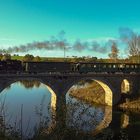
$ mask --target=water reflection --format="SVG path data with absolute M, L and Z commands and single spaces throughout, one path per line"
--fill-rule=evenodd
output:
M 81 81 L 74 85 L 70 88 L 67 94 L 67 122 L 66 122 L 68 127 L 77 131 L 81 131 L 85 133 L 96 134 L 106 127 L 108 127 L 112 120 L 112 107 L 106 106 L 102 104 L 105 104 L 105 93 L 103 89 L 99 83 L 98 85 L 98 82 L 91 80 L 83 80 L 85 81 Z M 76 98 L 77 96 L 77 100 Z
M 121 115 L 121 128 L 127 128 L 129 124 L 129 115 L 125 113 Z
M 24 138 L 28 137 L 32 137 L 35 133 L 39 129 L 42 127 L 48 128 L 52 121 L 51 118 L 51 94 L 45 85 L 40 83 L 41 82 L 33 81 L 22 81 L 14 83 L 9 87 L 11 88 L 7 88 L 1 92 L 0 96 L 0 100 L 1 114 L 0 114 L 2 121 L 1 120 L 2 125 L 6 126 L 6 132 L 8 136 L 9 131 L 13 131 L 17 133 L 20 133 L 21 136 L 22 134 Z
M 59 137 L 61 140 L 66 139 L 72 140 L 75 139 L 84 139 L 85 137 L 93 140 L 97 140 L 104 139 L 104 140 L 111 139 L 120 139 L 124 140 L 128 139 L 132 140 L 133 139 L 139 140 L 140 138 L 139 132 L 140 124 L 140 119 L 139 114 L 126 113 L 118 111 L 113 111 L 112 113 L 112 108 L 105 106 L 90 105 L 73 97 L 68 94 L 66 96 L 67 109 L 66 114 L 66 128 L 63 128 L 61 135 L 59 131 L 55 131 L 55 120 L 54 118 L 56 109 L 55 106 L 56 102 L 56 98 L 53 92 L 50 88 L 45 85 L 39 82 L 31 80 L 33 81 L 22 81 L 14 83 L 0 93 L 0 136 L 6 133 L 6 135 L 12 135 L 12 139 L 16 139 L 17 136 L 21 137 L 24 139 L 30 138 L 32 137 L 38 139 L 42 139 L 37 135 L 44 133 L 48 135 L 43 139 L 50 139 L 57 140 Z M 50 134 L 49 136 L 49 132 L 53 132 Z
M 92 105 L 84 103 L 76 99 L 71 97 L 72 96 L 67 95 L 67 121 L 66 123 L 68 127 L 75 130 L 80 132 L 80 131 L 85 133 L 96 134 L 102 130 L 103 129 L 107 127 L 108 127 L 112 120 L 112 109 L 111 107 L 103 106 Z
M 115 110 L 113 113 L 113 118 L 110 126 L 103 132 L 102 131 L 102 135 L 103 133 L 108 137 L 112 139 L 131 140 L 140 140 L 139 127 L 140 129 L 140 116 L 139 112 L 138 114 L 133 112 L 133 113 L 128 112 L 124 112 Z M 109 130 L 111 135 L 107 134 L 107 133 Z

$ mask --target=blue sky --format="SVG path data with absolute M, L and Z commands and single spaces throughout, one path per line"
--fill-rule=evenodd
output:
M 140 29 L 140 11 L 139 13 L 140 1 L 138 0 L 0 0 L 0 48 L 7 48 L 8 46 L 12 46 L 24 44 L 29 43 L 36 41 L 44 41 L 48 39 L 53 35 L 57 35 L 61 30 L 64 30 L 66 34 L 66 38 L 71 41 L 78 39 L 82 41 L 95 39 L 100 42 L 105 42 L 109 38 L 119 38 L 118 28 L 123 27 L 128 27 L 139 33 Z M 64 53 L 61 51 L 57 51 L 53 50 L 53 51 L 42 52 L 38 51 L 31 51 L 30 53 L 43 55 L 44 56 L 52 56 L 56 55 L 60 56 Z M 102 55 L 94 52 L 90 52 L 86 51 L 80 53 L 71 51 L 66 54 L 69 55 L 84 55 L 101 56 L 107 57 L 107 54 Z M 123 54 L 123 45 L 119 47 Z

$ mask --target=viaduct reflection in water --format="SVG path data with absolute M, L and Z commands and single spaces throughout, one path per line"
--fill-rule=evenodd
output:
M 107 127 L 108 127 L 112 119 L 112 108 L 107 106 L 99 106 L 95 105 L 95 106 L 82 103 L 82 102 L 74 98 L 74 99 L 69 96 L 68 95 L 67 110 L 67 126 L 78 131 L 85 132 L 93 134 L 98 132 Z
M 56 107 L 55 109 L 56 100 L 57 100 L 54 92 L 47 86 L 35 80 L 24 80 L 14 83 L 0 93 L 0 117 L 2 118 L 0 124 L 1 122 L 0 128 L 4 127 L 5 131 L 6 129 L 7 134 L 9 134 L 11 130 L 9 128 L 20 133 L 21 136 L 21 132 L 24 138 L 31 137 L 41 128 L 41 132 L 47 134 L 55 129 L 56 122 L 55 121 Z M 93 134 L 93 135 L 99 133 L 103 129 L 109 126 L 110 123 L 112 119 L 112 108 L 89 105 L 76 99 L 69 96 L 68 92 L 66 98 L 67 102 L 66 121 L 66 128 L 70 129 L 75 130 L 78 132 Z
M 27 81 L 21 81 L 14 83 L 10 86 L 10 88 L 3 90 L 0 95 L 1 117 L 3 117 L 3 126 L 7 132 L 5 133 L 9 134 L 10 132 L 7 131 L 14 131 L 20 133 L 21 133 L 22 130 L 22 135 L 25 137 L 32 137 L 35 133 L 40 127 L 43 127 L 48 129 L 52 122 L 52 118 L 51 103 L 52 97 L 51 99 L 51 94 L 45 85 L 40 83 L 37 81 L 29 81 L 25 80 Z

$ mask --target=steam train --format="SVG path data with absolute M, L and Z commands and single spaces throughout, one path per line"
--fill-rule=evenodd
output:
M 13 60 L 8 60 L 4 61 L 0 61 L 0 73 L 19 73 L 23 71 L 23 69 L 21 61 Z
M 14 73 L 18 74 L 19 73 L 35 73 L 33 74 L 42 73 L 81 73 L 79 74 L 86 73 L 124 73 L 139 73 L 140 71 L 140 64 L 128 63 L 90 63 L 78 62 L 80 63 L 66 62 L 23 62 L 16 60 L 8 60 L 6 61 L 0 61 L 0 73 Z

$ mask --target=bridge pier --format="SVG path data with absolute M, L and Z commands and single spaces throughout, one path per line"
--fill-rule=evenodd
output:
M 137 96 L 139 94 L 140 90 L 140 79 L 138 78 L 137 78 L 133 80 L 131 87 L 132 89 L 131 94 L 135 96 L 136 95 Z
M 60 96 L 58 95 L 56 95 L 57 99 L 56 100 L 56 128 L 62 129 L 66 127 L 66 99 L 64 94 Z
M 56 82 L 50 81 L 54 83 L 52 83 L 50 84 L 49 84 L 51 88 L 54 92 L 56 96 L 56 97 L 55 112 L 56 110 L 55 115 L 56 125 L 55 130 L 60 133 L 66 128 L 66 110 L 67 112 L 66 104 L 66 93 L 64 92 L 65 88 L 65 83 L 66 81 L 64 80 L 55 78 L 55 80 L 54 81 Z M 48 82 L 47 83 L 48 85 Z M 52 85 L 54 86 L 51 86 Z

